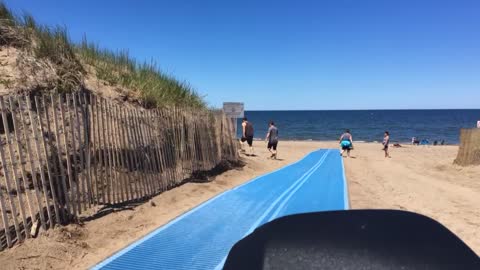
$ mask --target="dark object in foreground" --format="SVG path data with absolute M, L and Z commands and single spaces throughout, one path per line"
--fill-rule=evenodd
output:
M 227 258 L 224 269 L 342 269 L 346 270 L 361 269 L 480 269 L 480 258 L 455 235 L 439 223 L 427 217 L 409 212 L 393 210 L 348 210 L 294 215 L 281 218 L 266 224 L 255 230 L 252 234 L 237 242 L 231 250 Z

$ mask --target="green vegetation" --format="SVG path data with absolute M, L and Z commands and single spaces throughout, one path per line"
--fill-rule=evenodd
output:
M 81 58 L 85 63 L 94 67 L 98 78 L 103 80 L 112 85 L 120 85 L 130 89 L 134 89 L 140 91 L 143 99 L 147 106 L 160 106 L 163 104 L 176 104 L 181 103 L 196 107 L 204 107 L 205 105 L 203 101 L 187 83 L 181 82 L 172 77 L 160 72 L 154 63 L 148 63 L 138 64 L 134 59 L 129 56 L 127 51 L 120 51 L 115 53 L 109 50 L 101 49 L 94 43 L 89 43 L 85 37 L 79 46 L 77 46 L 77 51 Z
M 62 92 L 76 91 L 83 87 L 83 81 L 86 71 L 91 69 L 83 65 L 90 65 L 98 78 L 113 86 L 121 86 L 140 94 L 145 107 L 159 107 L 165 105 L 183 105 L 195 107 L 206 107 L 203 99 L 186 83 L 178 80 L 160 71 L 155 63 L 139 63 L 128 55 L 127 51 L 114 52 L 106 49 L 102 49 L 96 44 L 88 42 L 86 38 L 79 44 L 72 43 L 68 36 L 66 29 L 58 26 L 54 28 L 38 25 L 32 16 L 28 15 L 21 17 L 16 16 L 6 7 L 4 3 L 0 1 L 0 46 L 8 45 L 30 51 L 37 59 L 46 59 L 54 65 L 58 78 L 53 89 Z

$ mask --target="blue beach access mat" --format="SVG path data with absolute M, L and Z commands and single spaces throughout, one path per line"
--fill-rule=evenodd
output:
M 221 269 L 232 246 L 241 239 L 263 224 L 276 218 L 292 214 L 333 210 L 344 210 L 349 208 L 347 187 L 344 171 L 342 158 L 337 150 L 329 149 L 322 149 L 309 154 L 302 159 L 285 167 L 252 180 L 242 185 L 227 191 L 213 198 L 166 224 L 97 265 L 91 269 L 178 269 Z

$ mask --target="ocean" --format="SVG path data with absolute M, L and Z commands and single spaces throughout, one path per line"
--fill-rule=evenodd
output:
M 361 141 L 372 142 L 381 141 L 385 130 L 390 131 L 391 142 L 410 143 L 412 136 L 421 139 L 427 139 L 431 143 L 444 140 L 446 144 L 459 144 L 459 129 L 464 128 L 473 128 L 480 119 L 480 109 L 472 110 L 362 110 L 340 111 L 246 111 L 245 115 L 254 126 L 256 139 L 265 139 L 269 121 L 273 120 L 279 130 L 280 139 L 287 140 L 337 140 L 345 129 L 350 129 L 353 137 L 354 141 Z M 237 135 L 241 137 L 241 121 L 239 118 L 238 123 Z

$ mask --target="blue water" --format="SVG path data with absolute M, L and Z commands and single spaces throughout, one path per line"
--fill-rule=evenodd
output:
M 476 127 L 476 123 L 480 118 L 480 109 L 475 110 L 376 110 L 342 111 L 248 111 L 244 114 L 253 123 L 255 130 L 255 138 L 264 138 L 268 128 L 268 122 L 273 119 L 279 129 L 280 138 L 286 140 L 337 140 L 343 131 L 347 128 L 351 130 L 354 140 L 359 141 L 382 141 L 385 129 L 391 133 L 391 142 L 410 142 L 413 136 L 422 139 L 427 139 L 431 142 L 444 140 L 447 144 L 459 144 L 459 129 L 464 128 L 471 128 Z M 242 133 L 239 119 L 238 124 L 238 137 Z

